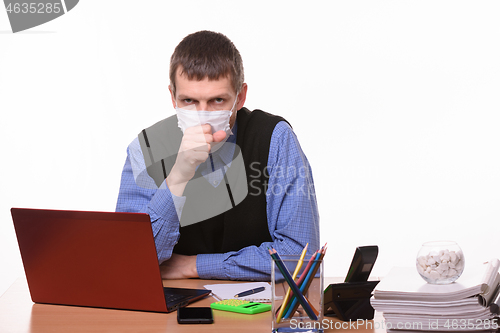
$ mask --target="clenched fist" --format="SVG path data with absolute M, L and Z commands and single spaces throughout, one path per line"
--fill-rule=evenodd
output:
M 204 125 L 190 127 L 185 130 L 174 166 L 172 168 L 170 173 L 167 178 L 167 184 L 172 194 L 179 196 L 182 196 L 182 194 L 188 181 L 194 176 L 197 166 L 206 160 L 210 151 L 210 143 L 223 141 L 226 136 L 226 132 L 222 131 L 218 131 L 212 134 L 212 127 L 208 124 L 202 124 Z

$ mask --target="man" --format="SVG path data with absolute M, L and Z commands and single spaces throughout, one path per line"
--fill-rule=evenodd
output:
M 270 280 L 271 261 L 267 248 L 274 247 L 281 255 L 299 254 L 307 243 L 311 252 L 319 248 L 319 220 L 310 166 L 290 126 L 283 118 L 258 110 L 251 112 L 244 107 L 248 87 L 244 80 L 241 56 L 231 41 L 222 34 L 202 30 L 184 38 L 176 48 L 171 58 L 169 90 L 177 115 L 169 117 L 142 131 L 128 147 L 116 210 L 120 211 L 149 213 L 163 278 L 184 278 Z

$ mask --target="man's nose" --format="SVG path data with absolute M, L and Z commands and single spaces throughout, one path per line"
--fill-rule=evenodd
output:
M 197 111 L 214 111 L 213 107 L 209 102 L 199 101 L 197 107 Z
M 208 111 L 208 103 L 206 102 L 200 101 L 197 106 L 197 111 Z

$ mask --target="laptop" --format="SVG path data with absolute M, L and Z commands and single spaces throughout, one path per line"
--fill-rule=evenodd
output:
M 140 213 L 98 212 L 12 208 L 11 212 L 32 301 L 36 303 L 42 303 L 159 312 L 170 312 L 208 295 L 212 291 L 204 289 L 163 288 L 149 214 Z

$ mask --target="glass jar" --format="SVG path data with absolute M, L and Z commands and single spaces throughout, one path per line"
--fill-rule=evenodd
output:
M 463 252 L 456 242 L 452 241 L 433 241 L 424 243 L 417 255 L 416 262 L 417 271 L 426 282 L 433 284 L 448 284 L 457 280 L 463 272 L 465 262 Z

